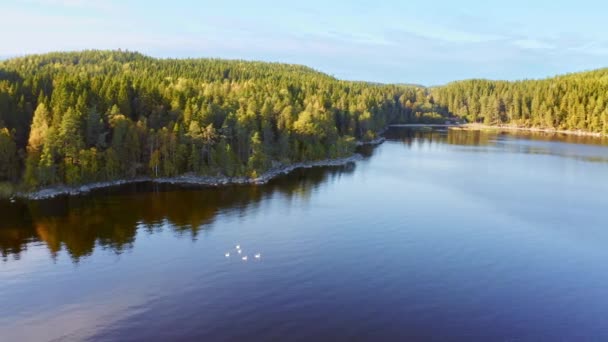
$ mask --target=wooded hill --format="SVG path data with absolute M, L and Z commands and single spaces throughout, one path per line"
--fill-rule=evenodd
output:
M 203 59 L 156 59 L 132 52 L 116 51 L 85 51 L 25 56 L 0 62 L 0 183 L 16 185 L 28 190 L 59 183 L 71 185 L 141 176 L 166 177 L 191 172 L 203 175 L 256 176 L 276 164 L 340 157 L 353 153 L 356 140 L 372 140 L 390 122 L 441 122 L 447 112 L 435 103 L 426 89 L 420 87 L 389 85 L 342 81 L 303 66 L 272 63 Z
M 432 89 L 432 94 L 436 102 L 448 107 L 449 112 L 466 119 L 470 122 L 478 122 L 492 125 L 503 124 L 511 124 L 526 127 L 552 128 L 563 130 L 580 130 L 608 134 L 608 68 L 594 71 L 570 74 L 541 80 L 527 80 L 514 82 L 479 80 L 460 81 Z
M 545 79 L 513 82 L 481 80 L 466 80 L 428 89 L 418 86 L 342 81 L 304 66 L 273 63 L 210 59 L 156 59 L 132 51 L 89 51 L 32 55 L 0 62 L 0 193 L 9 185 L 27 190 L 57 184 L 72 185 L 142 176 L 167 177 L 188 173 L 203 175 L 248 176 L 255 177 L 275 165 L 345 156 L 353 153 L 356 140 L 370 140 L 389 123 L 443 123 L 446 117 L 454 115 L 476 122 L 608 133 L 608 69 L 572 74 Z

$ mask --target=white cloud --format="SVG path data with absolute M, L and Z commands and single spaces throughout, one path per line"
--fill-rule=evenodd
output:
M 599 42 L 593 41 L 595 42 L 587 42 L 586 44 L 576 47 L 569 48 L 568 50 L 579 53 L 584 54 L 599 56 L 608 56 L 608 44 L 605 42 Z
M 556 47 L 552 44 L 538 39 L 530 38 L 527 38 L 523 39 L 518 39 L 513 41 L 512 44 L 518 47 L 523 49 L 538 50 L 554 49 Z
M 420 36 L 425 38 L 448 43 L 456 43 L 460 44 L 467 43 L 484 43 L 501 40 L 507 38 L 501 34 L 482 32 L 473 32 L 469 30 L 464 30 L 446 26 L 440 24 L 414 20 L 415 19 L 409 19 L 406 26 L 401 25 L 394 28 L 394 30 L 401 31 Z

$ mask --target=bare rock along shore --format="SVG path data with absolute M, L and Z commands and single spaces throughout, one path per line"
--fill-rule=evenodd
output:
M 86 193 L 96 189 L 116 186 L 133 183 L 150 182 L 169 184 L 182 184 L 206 186 L 240 185 L 253 184 L 264 184 L 278 176 L 289 173 L 297 169 L 318 167 L 339 166 L 355 162 L 364 158 L 359 154 L 355 154 L 349 157 L 306 162 L 295 163 L 272 168 L 256 178 L 244 177 L 210 176 L 202 176 L 194 174 L 186 174 L 174 177 L 160 178 L 142 177 L 104 182 L 93 183 L 77 186 L 56 186 L 46 188 L 32 192 L 24 193 L 18 193 L 16 197 L 34 200 L 46 199 L 64 195 L 76 195 Z M 374 141 L 369 143 L 378 144 L 379 142 Z
M 213 186 L 233 185 L 264 184 L 276 177 L 282 175 L 287 174 L 297 169 L 318 167 L 339 166 L 348 164 L 363 159 L 362 155 L 356 153 L 351 156 L 342 158 L 328 159 L 306 162 L 301 162 L 283 165 L 272 168 L 256 178 L 246 177 L 210 176 L 203 176 L 189 173 L 174 177 L 155 178 L 151 177 L 139 177 L 131 179 L 124 179 L 112 181 L 92 183 L 76 186 L 71 186 L 61 185 L 49 187 L 30 192 L 23 192 L 15 194 L 15 197 L 33 200 L 47 199 L 64 195 L 77 195 L 89 192 L 96 189 L 111 187 L 134 183 L 151 182 L 162 184 Z M 369 145 L 374 146 L 382 144 L 386 139 L 382 136 L 370 141 L 358 141 L 355 145 L 360 146 Z M 379 134 L 385 133 L 383 129 Z

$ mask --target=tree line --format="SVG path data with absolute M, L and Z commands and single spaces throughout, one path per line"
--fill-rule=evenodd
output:
M 565 75 L 547 79 L 511 82 L 482 80 L 467 80 L 429 89 L 419 86 L 378 84 L 342 81 L 304 66 L 275 63 L 212 59 L 156 59 L 135 52 L 90 50 L 25 56 L 0 62 L 0 193 L 4 184 L 17 185 L 27 190 L 57 184 L 73 185 L 141 176 L 166 177 L 189 173 L 204 175 L 245 176 L 254 177 L 276 165 L 344 156 L 353 153 L 356 140 L 372 140 L 388 123 L 443 123 L 446 117 L 458 116 L 469 121 L 494 125 L 501 124 L 608 133 L 608 69 Z
M 431 92 L 434 100 L 446 107 L 450 113 L 467 119 L 468 121 L 493 125 L 510 124 L 526 127 L 550 128 L 566 130 L 580 130 L 608 134 L 608 68 L 594 71 L 571 74 L 540 80 L 528 80 L 513 82 L 483 80 L 479 79 L 456 82 L 444 86 L 433 88 Z
M 156 59 L 135 52 L 90 50 L 25 56 L 0 62 L 0 183 L 18 185 L 26 190 L 57 184 L 73 185 L 141 176 L 168 177 L 188 173 L 203 175 L 245 176 L 254 177 L 276 165 L 344 156 L 353 153 L 356 140 L 370 140 L 390 122 L 441 122 L 448 113 L 444 107 L 436 104 L 428 90 L 420 87 L 342 81 L 304 66 L 286 64 L 213 59 Z

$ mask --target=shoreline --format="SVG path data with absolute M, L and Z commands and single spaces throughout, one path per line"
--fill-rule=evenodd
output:
M 602 133 L 594 132 L 590 132 L 579 130 L 562 130 L 551 128 L 544 128 L 524 127 L 509 125 L 489 125 L 470 123 L 471 124 L 457 125 L 450 126 L 450 129 L 463 130 L 502 130 L 515 131 L 532 132 L 541 133 L 560 134 L 578 136 L 583 136 L 594 137 L 599 138 L 608 137 L 608 135 Z
M 356 143 L 356 147 L 367 146 L 376 146 L 381 144 L 385 142 L 386 140 L 387 139 L 383 137 L 379 137 L 375 139 L 374 140 L 362 142 L 358 142 Z
M 214 187 L 230 185 L 262 185 L 267 183 L 276 177 L 287 174 L 298 169 L 302 169 L 320 167 L 343 166 L 363 159 L 362 154 L 356 153 L 348 157 L 321 160 L 317 161 L 293 163 L 272 168 L 256 178 L 244 177 L 210 176 L 204 176 L 188 173 L 173 177 L 151 178 L 153 177 L 139 177 L 131 179 L 123 179 L 112 181 L 92 183 L 78 186 L 53 186 L 30 192 L 15 193 L 11 199 L 16 198 L 28 200 L 37 200 L 50 199 L 55 197 L 67 195 L 71 196 L 84 194 L 99 189 L 131 184 L 149 182 L 161 184 L 184 185 L 193 185 Z M 375 145 L 381 144 L 384 140 L 378 142 L 377 139 L 368 143 L 363 143 L 362 145 L 370 144 Z
M 394 124 L 390 125 L 390 127 L 403 128 L 422 128 L 426 127 L 433 128 L 444 128 L 461 127 L 465 125 L 455 124 L 425 124 L 417 123 L 415 124 Z
M 43 200 L 65 195 L 73 196 L 87 193 L 99 189 L 131 184 L 149 182 L 161 184 L 184 185 L 193 185 L 213 187 L 232 185 L 262 185 L 279 176 L 287 174 L 298 169 L 321 167 L 343 166 L 363 159 L 363 155 L 356 152 L 347 157 L 320 160 L 314 161 L 286 164 L 271 168 L 258 177 L 254 178 L 243 176 L 239 177 L 217 176 L 209 176 L 197 175 L 193 173 L 188 173 L 173 177 L 167 177 L 155 178 L 148 176 L 137 177 L 132 179 L 121 179 L 112 181 L 98 182 L 74 186 L 60 185 L 52 186 L 29 192 L 17 192 L 10 196 L 9 200 L 14 201 L 16 198 L 28 200 Z M 367 146 L 378 146 L 387 140 L 381 136 L 371 141 L 356 141 L 356 147 Z M 377 134 L 382 135 L 389 127 L 387 126 Z
M 287 174 L 298 169 L 338 166 L 346 165 L 363 159 L 363 155 L 356 153 L 347 157 L 281 165 L 270 169 L 255 179 L 244 176 L 239 177 L 217 176 L 205 176 L 188 173 L 173 177 L 167 177 L 155 178 L 147 176 L 109 181 L 92 183 L 76 186 L 59 185 L 44 188 L 30 192 L 17 192 L 8 198 L 12 201 L 17 198 L 28 200 L 43 200 L 65 195 L 73 196 L 87 193 L 99 189 L 131 184 L 148 182 L 161 184 L 184 185 L 193 185 L 214 187 L 230 185 L 262 185 L 279 176 Z M 397 124 L 389 125 L 378 134 L 383 134 L 389 127 L 410 127 L 414 128 L 425 127 L 437 127 L 458 130 L 502 130 L 571 135 L 576 136 L 586 136 L 598 138 L 603 138 L 608 136 L 601 133 L 541 128 L 520 127 L 508 125 L 498 126 L 471 123 L 462 125 L 452 124 Z M 385 137 L 381 136 L 371 141 L 357 141 L 355 146 L 376 146 L 386 142 Z

